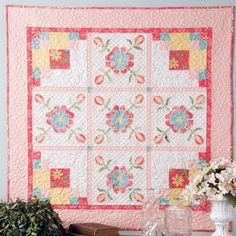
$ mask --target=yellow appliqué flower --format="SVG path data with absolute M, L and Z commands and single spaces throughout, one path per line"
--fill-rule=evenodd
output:
M 178 62 L 175 58 L 171 58 L 169 62 L 169 66 L 171 69 L 175 69 L 179 67 L 179 63 Z
M 56 170 L 53 172 L 53 176 L 55 180 L 60 179 L 63 175 L 64 174 L 60 171 L 62 170 Z
M 61 52 L 57 50 L 51 50 L 50 54 L 51 60 L 53 60 L 57 61 L 61 59 L 62 57 Z
M 170 179 L 172 179 L 172 183 L 177 187 L 183 186 L 182 185 L 184 180 L 182 176 L 177 174 L 177 175 L 174 176 Z

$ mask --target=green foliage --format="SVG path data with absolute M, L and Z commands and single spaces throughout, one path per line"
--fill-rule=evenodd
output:
M 226 194 L 225 196 L 231 205 L 235 208 L 236 208 L 236 196 L 234 196 L 230 194 Z
M 61 223 L 62 223 L 58 215 L 53 209 L 49 201 L 41 201 L 37 199 L 27 201 L 27 202 L 19 199 L 15 202 L 4 202 L 0 203 L 0 235 L 7 236 L 58 236 L 64 235 L 64 231 L 63 227 Z

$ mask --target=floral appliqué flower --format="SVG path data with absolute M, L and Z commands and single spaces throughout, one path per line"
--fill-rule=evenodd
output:
M 120 131 L 123 133 L 125 133 L 126 132 L 128 127 L 132 124 L 133 120 L 133 113 L 132 113 L 125 108 L 125 106 L 121 106 L 115 105 L 111 111 L 106 114 L 106 119 L 107 117 L 106 124 L 111 127 L 112 127 L 113 131 L 116 133 Z
M 54 131 L 57 133 L 65 133 L 69 127 L 73 124 L 74 113 L 69 110 L 68 110 L 66 106 L 55 106 L 53 110 L 52 110 L 46 114 L 47 119 L 47 123 L 52 126 Z
M 107 175 L 107 184 L 108 186 L 113 188 L 114 192 L 116 193 L 120 192 L 121 193 L 123 193 L 127 191 L 125 190 L 133 185 L 133 175 L 129 173 L 128 172 L 124 166 L 121 167 L 115 166 L 111 172 Z
M 134 55 L 128 52 L 125 47 L 120 47 L 122 48 L 116 47 L 114 47 L 112 51 L 105 57 L 106 62 L 106 66 L 113 70 L 114 73 L 117 74 L 125 74 L 128 70 L 130 68 L 134 66 L 134 61 L 133 63 Z
M 170 112 L 165 116 L 166 120 L 166 125 L 168 126 L 175 132 L 185 133 L 188 129 L 190 127 L 193 125 L 193 114 L 186 109 L 185 106 L 174 106 Z

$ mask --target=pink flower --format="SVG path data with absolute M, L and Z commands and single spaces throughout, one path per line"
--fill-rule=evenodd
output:
M 156 144 L 160 144 L 163 140 L 164 136 L 164 134 L 157 134 L 159 135 L 155 136 L 154 141 Z
M 200 105 L 204 103 L 205 101 L 205 96 L 204 95 L 200 95 L 196 98 L 195 103 L 198 105 Z
M 76 140 L 81 143 L 84 143 L 86 141 L 86 137 L 82 134 L 77 134 L 76 136 Z
M 142 133 L 141 132 L 137 132 L 136 134 L 135 132 L 135 136 L 137 140 L 141 142 L 145 141 L 145 135 Z
M 104 45 L 102 39 L 100 37 L 96 37 L 95 39 L 94 37 L 94 43 L 98 46 L 103 46 Z
M 127 188 L 131 187 L 133 184 L 133 175 L 127 172 L 126 167 L 122 166 L 122 167 L 115 166 L 111 172 L 107 175 L 107 186 L 111 187 L 115 193 L 121 192 L 119 193 L 125 193 Z
M 144 99 L 143 95 L 139 94 L 137 95 L 136 95 L 135 99 L 135 103 L 138 104 L 142 103 Z
M 79 104 L 80 104 L 84 101 L 85 97 L 83 94 L 79 94 L 76 98 L 76 102 Z
M 196 144 L 200 145 L 203 144 L 204 140 L 200 135 L 196 135 L 195 134 L 194 139 L 196 143 Z
M 68 110 L 66 106 L 62 105 L 63 106 L 55 106 L 53 110 L 52 110 L 46 114 L 47 119 L 47 123 L 52 126 L 54 131 L 57 133 L 65 133 L 69 127 L 71 127 L 73 124 L 74 113 L 73 113 L 69 110 Z
M 141 156 L 137 156 L 139 157 L 136 157 L 135 161 L 135 165 L 143 165 L 144 163 L 144 158 Z
M 95 159 L 95 161 L 97 164 L 102 166 L 103 164 L 104 166 L 104 160 L 102 156 L 97 156 Z
M 133 61 L 134 57 L 134 55 L 128 52 L 126 48 L 124 47 L 118 48 L 120 47 L 114 47 L 112 51 L 105 57 L 106 62 L 106 66 L 111 69 L 112 69 L 115 74 L 125 74 L 128 70 L 129 68 L 133 67 L 134 63 Z
M 95 143 L 97 144 L 101 144 L 102 143 L 104 139 L 104 135 L 102 134 L 100 134 L 96 136 L 95 139 Z
M 106 194 L 104 193 L 100 193 L 97 197 L 97 201 L 100 203 L 105 201 L 106 197 Z
M 95 82 L 98 86 L 99 85 L 102 84 L 104 80 L 104 76 L 102 75 L 98 75 L 97 77 L 96 75 Z
M 188 111 L 185 107 L 186 106 L 174 106 L 170 112 L 165 116 L 166 120 L 166 125 L 170 127 L 175 133 L 179 132 L 181 133 L 185 133 L 188 129 L 190 127 L 193 125 L 193 114 Z
M 133 120 L 133 113 L 129 112 L 125 107 L 126 106 L 121 106 L 115 105 L 112 110 L 107 113 L 106 115 L 107 121 L 106 119 L 106 124 L 112 128 L 115 133 L 120 132 L 124 133 L 126 132 L 128 127 L 132 124 Z
M 140 84 L 143 84 L 145 81 L 144 76 L 137 74 L 136 73 L 135 78 L 136 82 Z
M 154 99 L 153 99 L 156 104 L 159 105 L 163 104 L 163 102 L 164 102 L 162 97 L 160 96 L 155 96 Z
M 144 41 L 144 36 L 142 35 L 138 35 L 135 39 L 135 44 L 138 45 L 142 44 Z
M 97 105 L 104 105 L 104 99 L 100 96 L 96 96 L 94 100 Z
M 138 192 L 136 192 L 135 194 L 134 192 L 134 197 L 137 202 L 141 202 L 145 199 L 144 198 L 143 194 L 142 194 Z
M 39 103 L 43 103 L 44 101 L 44 97 L 42 95 L 38 94 L 37 93 L 34 97 L 36 102 Z

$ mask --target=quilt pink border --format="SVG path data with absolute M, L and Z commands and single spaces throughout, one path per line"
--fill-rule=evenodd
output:
M 230 89 L 230 118 L 226 118 L 229 120 L 230 124 L 229 132 L 231 140 L 230 141 L 230 150 L 226 151 L 225 152 L 224 147 L 223 147 L 217 150 L 214 148 L 220 143 L 215 142 L 215 147 L 213 144 L 213 159 L 220 154 L 223 156 L 229 154 L 232 159 L 232 122 L 233 124 L 232 115 L 232 71 L 233 63 L 232 59 L 233 51 L 233 30 L 232 31 L 231 29 L 230 50 L 231 57 L 230 66 L 230 83 L 228 88 Z M 209 9 L 217 11 L 218 10 L 226 10 L 224 11 L 231 15 L 234 9 L 233 7 L 196 7 L 190 8 L 192 7 L 185 7 L 177 8 L 173 7 L 175 8 L 131 8 L 129 9 L 138 10 L 166 10 L 166 11 L 175 9 L 176 10 L 184 9 L 185 10 L 191 9 L 192 10 Z M 8 61 L 7 69 L 8 79 L 7 92 L 8 96 L 7 100 L 8 106 L 8 161 L 9 165 L 8 166 L 8 173 L 11 173 L 10 166 L 11 161 L 12 159 L 10 158 L 11 154 L 10 155 L 11 151 L 10 139 L 11 141 L 10 132 L 10 125 L 11 117 L 9 117 L 10 111 L 9 106 L 11 102 L 10 95 L 10 72 L 9 68 L 10 68 L 9 62 Z M 12 8 L 19 8 L 30 9 L 35 7 L 25 6 L 13 6 L 9 5 L 8 7 L 7 5 L 7 23 L 9 27 L 9 9 Z M 44 7 L 37 7 L 40 9 L 62 9 L 66 10 L 71 9 L 76 9 L 74 8 L 70 8 Z M 10 44 L 9 39 L 9 31 L 7 31 L 8 44 L 7 49 L 7 57 L 9 58 L 10 51 L 9 48 Z M 112 8 L 75 8 L 78 9 L 83 9 L 92 10 L 101 9 L 105 10 L 114 9 Z M 10 192 L 11 186 L 10 177 L 8 180 L 8 199 L 10 196 Z M 114 8 L 121 10 L 121 11 L 127 9 L 125 8 Z M 233 28 L 233 16 L 232 18 L 231 27 Z M 196 229 L 197 231 L 201 231 L 201 229 Z M 15 194 L 11 195 L 14 199 L 14 195 Z M 60 212 L 63 213 L 64 209 Z M 214 108 L 213 106 L 213 110 L 214 112 Z M 229 10 L 229 12 L 226 11 Z M 215 89 L 214 92 L 216 92 Z

